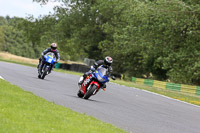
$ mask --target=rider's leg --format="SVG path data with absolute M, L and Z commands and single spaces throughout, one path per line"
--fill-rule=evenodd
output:
M 90 71 L 85 73 L 84 74 L 84 75 L 80 77 L 78 84 L 78 85 L 82 85 L 82 84 L 85 79 L 90 73 Z
M 44 58 L 41 58 L 41 60 L 39 68 L 42 70 L 42 69 L 44 65 L 43 61 L 44 63 Z
M 50 74 L 53 69 L 55 65 L 56 64 L 54 64 L 50 66 L 49 72 Z
M 42 59 L 42 58 L 40 56 L 39 61 L 39 63 L 37 67 L 38 69 L 41 63 Z
M 79 80 L 78 85 L 82 85 L 83 81 L 84 81 L 84 77 L 82 75 Z
M 104 90 L 105 92 L 106 88 L 106 83 L 104 83 L 100 88 Z

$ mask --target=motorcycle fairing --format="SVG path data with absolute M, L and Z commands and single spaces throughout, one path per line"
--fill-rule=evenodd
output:
M 86 92 L 87 86 L 90 81 L 90 79 L 88 79 L 92 76 L 90 74 L 89 77 L 88 75 L 82 84 L 80 89 L 84 95 Z
M 97 79 L 101 78 L 105 80 L 100 80 L 102 81 L 98 80 L 102 83 L 104 83 L 109 81 L 109 80 L 108 76 L 103 75 L 100 71 L 100 69 L 95 71 L 95 76 Z
M 95 95 L 98 91 L 100 86 L 98 82 L 94 81 L 93 80 L 90 84 L 90 86 L 93 84 L 97 86 L 95 93 L 92 95 Z
M 45 59 L 47 59 L 45 61 L 51 64 L 55 64 L 53 63 L 57 61 L 54 60 L 56 59 L 54 58 L 50 55 L 45 55 Z

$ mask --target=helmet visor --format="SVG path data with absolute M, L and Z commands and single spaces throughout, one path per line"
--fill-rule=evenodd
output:
M 52 49 L 55 50 L 57 49 L 57 47 L 53 47 L 51 46 Z

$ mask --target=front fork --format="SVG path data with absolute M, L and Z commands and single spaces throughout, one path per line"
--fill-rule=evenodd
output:
M 44 72 L 46 65 L 45 63 L 44 65 L 42 61 L 39 67 L 38 71 L 40 75 Z
M 97 81 L 92 81 L 88 87 L 86 88 L 89 89 L 90 88 L 92 84 L 97 86 L 96 90 L 93 92 L 93 96 L 94 95 L 99 91 L 100 87 L 99 83 L 95 82 Z M 87 91 L 88 91 L 88 90 L 87 89 Z

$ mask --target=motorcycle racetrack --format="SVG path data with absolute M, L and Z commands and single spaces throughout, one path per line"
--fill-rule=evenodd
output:
M 142 90 L 134 88 L 128 87 L 123 86 L 112 83 L 108 83 L 106 91 L 100 90 L 95 96 L 91 96 L 89 100 L 78 98 L 77 94 L 78 88 L 77 84 L 79 79 L 79 76 L 63 73 L 53 71 L 52 73 L 46 76 L 44 80 L 38 78 L 37 68 L 30 67 L 11 63 L 3 62 L 0 61 L 0 77 L 11 83 L 16 85 L 22 88 L 27 91 L 33 92 L 34 94 L 43 98 L 47 100 L 66 107 L 78 112 L 87 114 L 105 122 L 110 123 L 129 132 L 136 133 L 200 133 L 200 107 L 195 105 L 189 104 L 176 100 L 152 93 Z

